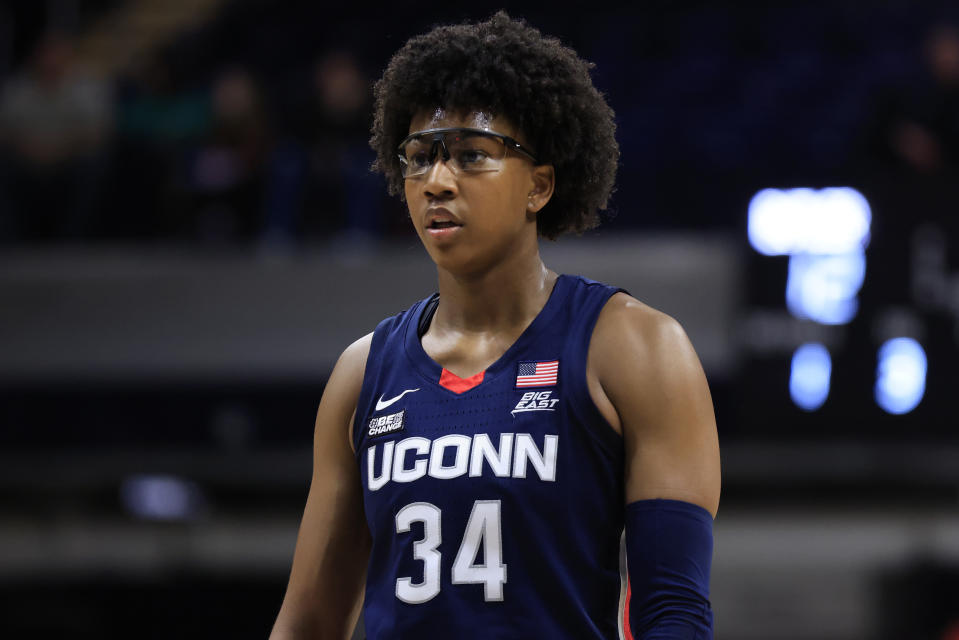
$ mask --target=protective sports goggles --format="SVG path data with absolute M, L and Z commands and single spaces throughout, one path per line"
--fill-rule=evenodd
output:
M 403 178 L 415 178 L 426 174 L 433 165 L 439 152 L 441 151 L 443 160 L 455 174 L 464 173 L 495 172 L 501 169 L 508 151 L 513 150 L 523 154 L 530 158 L 534 163 L 538 162 L 534 153 L 509 136 L 492 131 L 473 128 L 458 127 L 430 129 L 411 134 L 400 143 L 397 150 Z

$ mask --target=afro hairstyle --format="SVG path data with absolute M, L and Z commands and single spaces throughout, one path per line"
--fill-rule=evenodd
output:
M 410 122 L 417 113 L 439 107 L 452 111 L 482 110 L 506 117 L 518 126 L 541 163 L 553 165 L 557 179 L 552 199 L 537 215 L 537 233 L 551 240 L 566 232 L 580 233 L 599 225 L 599 209 L 606 209 L 614 184 L 620 150 L 615 138 L 614 112 L 591 81 L 589 71 L 594 65 L 581 59 L 573 49 L 500 11 L 484 22 L 439 26 L 422 35 L 411 38 L 392 58 L 380 80 L 374 85 L 375 109 L 370 142 L 378 157 L 371 168 L 385 175 L 390 193 L 404 198 L 404 181 L 395 149 L 408 134 Z

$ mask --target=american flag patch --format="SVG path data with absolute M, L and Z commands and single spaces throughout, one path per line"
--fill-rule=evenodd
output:
M 518 371 L 516 381 L 516 388 L 529 387 L 553 386 L 557 383 L 559 360 L 547 361 L 520 362 L 518 366 Z

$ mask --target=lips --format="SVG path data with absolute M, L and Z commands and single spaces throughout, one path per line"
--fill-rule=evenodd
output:
M 460 219 L 447 209 L 440 207 L 427 209 L 426 228 L 430 230 L 440 230 L 457 228 L 463 226 Z

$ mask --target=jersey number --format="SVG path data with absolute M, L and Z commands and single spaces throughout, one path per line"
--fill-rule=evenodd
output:
M 464 535 L 452 565 L 452 584 L 483 584 L 485 601 L 503 601 L 503 586 L 506 581 L 506 565 L 502 561 L 502 534 L 500 514 L 500 500 L 476 500 L 473 505 Z M 436 549 L 442 541 L 441 530 L 441 510 L 431 503 L 417 502 L 403 507 L 395 516 L 397 534 L 410 532 L 412 522 L 424 522 L 424 538 L 413 543 L 413 557 L 424 562 L 423 580 L 417 584 L 409 577 L 399 577 L 396 582 L 396 597 L 403 601 L 412 604 L 425 603 L 440 593 L 441 553 Z M 475 562 L 481 546 L 483 554 L 482 565 Z

